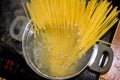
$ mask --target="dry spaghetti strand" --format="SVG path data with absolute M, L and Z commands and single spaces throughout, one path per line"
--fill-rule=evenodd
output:
M 87 51 L 110 29 L 118 20 L 117 15 L 118 17 L 119 11 L 117 11 L 117 6 L 115 9 L 111 4 L 111 2 L 107 2 L 107 0 L 91 0 L 87 2 L 87 0 L 32 0 L 29 2 L 27 2 L 27 9 L 32 20 L 34 25 L 34 37 L 34 44 L 36 44 L 34 48 L 34 55 L 35 63 L 40 70 L 48 75 L 60 77 L 64 76 L 71 75 L 77 72 L 77 61 L 83 56 L 84 56 Z

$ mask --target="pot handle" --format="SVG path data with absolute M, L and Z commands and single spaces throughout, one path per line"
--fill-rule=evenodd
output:
M 10 33 L 11 37 L 15 39 L 16 40 L 20 41 L 21 42 L 22 41 L 22 37 L 26 24 L 27 26 L 28 20 L 25 16 L 17 16 L 13 21 L 10 27 Z M 15 31 L 14 33 L 15 28 L 18 28 L 19 32 L 18 30 L 19 33 L 15 34 Z
M 108 71 L 111 66 L 113 59 L 113 53 L 112 49 L 108 46 L 104 44 L 95 44 L 93 49 L 93 53 L 90 60 L 88 65 L 90 69 L 91 70 L 92 70 L 96 72 L 100 72 L 100 73 Z

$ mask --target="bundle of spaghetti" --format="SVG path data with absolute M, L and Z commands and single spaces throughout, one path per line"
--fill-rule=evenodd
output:
M 73 74 L 77 72 L 77 67 L 79 64 L 78 59 L 79 61 L 82 56 L 84 56 L 87 51 L 105 34 L 118 20 L 117 15 L 118 17 L 119 11 L 117 11 L 117 7 L 113 8 L 112 4 L 106 0 L 89 0 L 91 1 L 83 0 L 30 0 L 32 1 L 26 3 L 27 7 L 29 18 L 33 20 L 32 21 L 34 25 L 34 51 L 37 50 L 37 52 L 34 52 L 34 56 L 35 62 L 38 68 L 43 72 L 49 75 L 58 77 L 65 76 Z

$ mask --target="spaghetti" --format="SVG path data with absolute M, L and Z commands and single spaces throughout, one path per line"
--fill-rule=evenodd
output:
M 33 22 L 34 26 L 34 56 L 35 62 L 38 68 L 43 72 L 51 76 L 54 76 L 61 77 L 73 74 L 76 72 L 78 64 L 78 60 L 98 41 L 118 20 L 117 15 L 118 17 L 119 11 L 117 11 L 117 7 L 113 8 L 110 1 L 109 3 L 107 0 L 91 0 L 87 2 L 86 0 L 30 0 L 32 1 L 26 3 L 27 7 L 28 13 Z

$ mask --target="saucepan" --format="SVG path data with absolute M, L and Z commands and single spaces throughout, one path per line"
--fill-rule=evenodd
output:
M 72 74 L 65 76 L 60 77 L 58 76 L 52 76 L 48 74 L 46 73 L 48 72 L 44 73 L 45 72 L 41 69 L 39 69 L 37 65 L 36 65 L 34 60 L 36 59 L 32 56 L 34 56 L 34 52 L 33 50 L 34 46 L 33 41 L 34 43 L 34 33 L 33 31 L 34 25 L 30 24 L 33 22 L 31 21 L 29 21 L 27 25 L 25 27 L 22 38 L 22 42 L 23 56 L 25 59 L 30 68 L 40 76 L 41 76 L 47 79 L 56 80 L 63 80 L 71 78 L 76 76 L 80 74 L 84 70 L 88 67 L 91 70 L 96 72 L 103 73 L 109 70 L 110 67 L 112 63 L 113 59 L 113 52 L 111 48 L 107 45 L 103 43 L 97 43 L 92 46 L 94 47 L 92 47 L 87 51 L 85 55 L 82 56 L 77 64 L 78 64 L 77 69 L 77 71 L 73 74 Z M 102 67 L 101 65 L 103 61 L 104 61 L 104 63 Z M 103 59 L 104 56 L 107 56 L 104 60 Z M 38 57 L 40 57 L 39 55 Z

